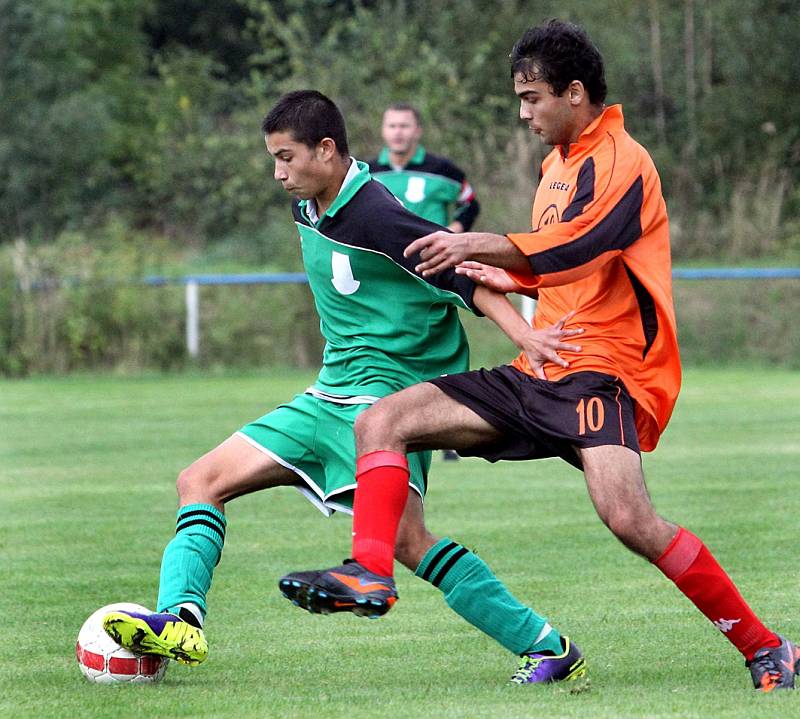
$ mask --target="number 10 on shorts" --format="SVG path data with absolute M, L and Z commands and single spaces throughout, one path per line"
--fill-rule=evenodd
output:
M 578 403 L 575 410 L 578 414 L 579 428 L 578 435 L 586 435 L 587 427 L 590 432 L 597 432 L 603 427 L 604 421 L 604 407 L 602 401 L 597 397 L 592 397 L 587 400 L 582 398 Z

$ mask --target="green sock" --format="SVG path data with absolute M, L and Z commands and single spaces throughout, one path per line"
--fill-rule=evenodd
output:
M 220 560 L 225 535 L 226 521 L 224 514 L 210 504 L 192 504 L 178 509 L 176 535 L 166 547 L 162 560 L 157 611 L 169 611 L 178 615 L 180 605 L 184 603 L 194 603 L 205 617 L 206 611 L 206 596 L 211 584 L 214 568 Z
M 558 654 L 562 653 L 560 632 L 550 626 L 545 619 L 518 601 L 497 578 L 485 562 L 464 547 L 444 537 L 427 551 L 415 572 L 416 576 L 428 581 L 442 591 L 449 606 L 462 617 L 515 654 L 519 655 L 527 652 L 548 650 Z

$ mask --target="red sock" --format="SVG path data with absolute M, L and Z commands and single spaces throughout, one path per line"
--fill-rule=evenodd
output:
M 384 576 L 393 577 L 393 560 L 398 526 L 407 501 L 409 472 L 406 454 L 390 451 L 374 451 L 358 458 L 356 470 L 357 485 L 354 502 L 353 539 L 352 547 L 354 559 L 371 571 Z
M 776 635 L 765 627 L 749 607 L 732 581 L 700 539 L 684 528 L 679 528 L 678 532 L 664 552 L 654 563 L 672 581 L 749 661 L 759 648 L 779 646 L 780 641 Z

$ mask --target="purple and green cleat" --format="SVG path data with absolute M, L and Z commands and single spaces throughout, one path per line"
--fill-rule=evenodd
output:
M 104 631 L 120 645 L 137 653 L 154 654 L 175 660 L 182 664 L 195 665 L 204 661 L 208 654 L 208 645 L 201 628 L 194 626 L 175 614 L 167 613 L 141 613 L 122 611 L 114 611 L 105 615 L 103 622 Z
M 518 669 L 511 678 L 511 683 L 518 684 L 551 683 L 565 681 L 573 681 L 586 676 L 586 661 L 577 646 L 571 642 L 569 638 L 564 636 L 561 640 L 563 652 L 557 656 L 550 652 L 528 652 L 521 656 Z

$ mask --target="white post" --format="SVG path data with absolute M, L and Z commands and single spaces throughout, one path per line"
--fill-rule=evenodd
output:
M 196 280 L 188 280 L 186 284 L 185 294 L 186 312 L 186 344 L 188 353 L 190 357 L 195 358 L 199 355 L 199 286 Z
M 521 312 L 523 317 L 530 323 L 534 315 L 536 302 L 533 298 L 526 295 L 521 295 Z

